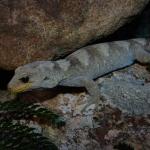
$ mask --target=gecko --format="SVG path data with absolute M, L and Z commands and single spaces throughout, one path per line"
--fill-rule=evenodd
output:
M 18 67 L 15 71 L 15 73 L 8 85 L 9 90 L 14 93 L 18 93 L 38 88 L 53 88 L 57 86 L 81 87 L 85 87 L 88 93 L 90 98 L 89 97 L 88 103 L 83 110 L 85 110 L 89 105 L 93 104 L 97 104 L 101 101 L 103 101 L 100 94 L 98 86 L 94 80 L 99 77 L 104 76 L 104 75 L 133 64 L 136 61 L 142 63 L 150 63 L 150 53 L 149 44 L 147 47 L 148 40 L 143 38 L 139 38 L 135 39 L 132 39 L 120 41 L 107 42 L 103 43 L 96 44 L 84 47 L 74 52 L 63 59 L 61 59 L 54 61 L 37 61 Z

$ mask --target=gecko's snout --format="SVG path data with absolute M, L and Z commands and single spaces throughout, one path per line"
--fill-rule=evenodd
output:
M 18 83 L 13 83 L 13 81 L 10 81 L 7 87 L 8 88 L 8 92 L 9 91 L 12 93 L 20 93 L 26 91 L 30 89 L 32 85 L 32 83 L 28 82 L 28 79 L 26 78 L 21 79 L 23 80 L 23 82 L 21 81 L 16 82 Z
M 7 86 L 7 90 L 11 93 L 13 93 L 13 87 L 11 81 L 10 81 Z
M 11 91 L 12 88 L 11 81 L 10 81 L 7 86 L 7 90 L 10 91 Z

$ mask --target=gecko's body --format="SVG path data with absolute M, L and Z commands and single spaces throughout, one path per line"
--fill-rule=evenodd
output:
M 150 51 L 146 49 L 147 39 L 134 39 L 132 40 L 111 42 L 98 44 L 89 46 L 82 48 L 63 59 L 56 61 L 39 61 L 28 64 L 20 67 L 16 69 L 15 74 L 13 78 L 9 84 L 9 88 L 14 92 L 20 92 L 32 89 L 41 87 L 46 88 L 52 88 L 59 85 L 64 86 L 85 87 L 91 96 L 90 104 L 98 101 L 100 97 L 100 93 L 98 88 L 96 84 L 93 80 L 105 74 L 116 70 L 130 65 L 137 61 L 141 63 L 150 63 Z

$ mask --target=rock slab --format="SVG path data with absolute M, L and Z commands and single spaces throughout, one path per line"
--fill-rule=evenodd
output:
M 136 15 L 139 11 L 143 9 L 145 5 L 150 1 L 148 0 L 84 0 L 73 0 L 75 1 L 67 0 L 24 0 L 1 0 L 0 3 L 0 67 L 8 70 L 13 69 L 23 64 L 38 60 L 45 60 L 59 57 L 73 51 L 78 48 L 86 44 L 92 40 L 105 36 L 115 31 L 121 26 L 132 16 Z

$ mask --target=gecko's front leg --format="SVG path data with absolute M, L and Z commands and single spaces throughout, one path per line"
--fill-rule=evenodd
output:
M 100 91 L 98 86 L 93 80 L 83 77 L 75 77 L 73 78 L 66 79 L 62 81 L 61 81 L 59 85 L 65 86 L 78 87 L 85 87 L 90 96 L 90 97 L 87 104 L 83 109 L 82 112 L 86 110 L 86 109 L 89 105 L 94 104 L 96 105 L 96 109 L 97 108 L 100 101 L 102 100 L 100 95 Z

